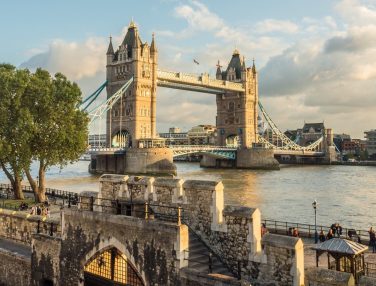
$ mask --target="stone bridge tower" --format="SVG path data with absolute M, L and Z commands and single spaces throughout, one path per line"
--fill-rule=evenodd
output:
M 217 106 L 217 116 L 216 121 L 218 136 L 218 144 L 222 146 L 235 146 L 243 148 L 247 148 L 252 147 L 252 143 L 257 143 L 257 122 L 258 100 L 258 85 L 257 74 L 254 62 L 252 68 L 246 68 L 245 59 L 239 55 L 239 51 L 235 49 L 227 69 L 222 71 L 221 67 L 218 63 L 217 67 L 216 78 L 220 80 L 225 80 L 244 84 L 244 92 L 229 92 L 222 94 L 217 94 L 216 100 Z
M 128 89 L 121 99 L 114 106 L 111 111 L 107 112 L 106 128 L 107 138 L 107 146 L 122 147 L 138 147 L 138 140 L 145 138 L 155 138 L 156 134 L 156 102 L 157 70 L 157 52 L 154 35 L 150 47 L 147 42 L 143 43 L 139 36 L 138 29 L 134 22 L 132 21 L 122 42 L 116 51 L 114 50 L 111 37 L 107 53 L 106 77 L 108 82 L 107 89 L 107 98 L 111 97 L 118 90 L 133 76 L 134 80 L 132 85 Z

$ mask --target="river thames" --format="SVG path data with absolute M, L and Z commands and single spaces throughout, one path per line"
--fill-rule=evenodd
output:
M 281 171 L 262 171 L 227 169 L 201 169 L 198 163 L 181 163 L 177 164 L 179 178 L 188 179 L 211 180 L 222 180 L 224 186 L 225 204 L 233 204 L 257 207 L 261 210 L 263 218 L 302 223 L 314 224 L 314 215 L 312 203 L 316 198 L 318 202 L 318 225 L 328 225 L 337 222 L 346 227 L 352 227 L 367 230 L 371 225 L 376 226 L 376 167 L 344 166 L 309 166 L 281 165 Z M 63 169 L 53 168 L 48 171 L 47 181 L 48 187 L 77 192 L 99 189 L 98 177 L 88 174 L 87 169 L 88 161 L 80 161 Z M 4 174 L 0 171 L 0 181 L 8 183 Z M 26 179 L 23 184 L 28 184 Z

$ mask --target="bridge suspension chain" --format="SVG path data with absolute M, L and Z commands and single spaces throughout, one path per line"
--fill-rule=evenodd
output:
M 301 146 L 296 143 L 289 138 L 283 133 L 280 131 L 269 115 L 268 115 L 260 101 L 258 102 L 260 110 L 267 123 L 272 130 L 273 133 L 277 136 L 277 140 L 281 140 L 282 142 L 282 146 L 280 147 L 275 145 L 271 143 L 263 137 L 259 135 L 258 138 L 259 142 L 260 142 L 266 145 L 266 147 L 274 149 L 284 150 L 305 151 L 315 151 L 319 148 L 321 143 L 322 143 L 324 138 L 323 136 L 311 144 L 307 146 Z
M 90 120 L 89 125 L 90 125 L 97 119 L 102 117 L 104 113 L 111 109 L 114 105 L 114 104 L 118 102 L 120 98 L 124 95 L 133 82 L 133 77 L 131 77 L 120 89 L 104 102 L 87 113 L 89 113 Z

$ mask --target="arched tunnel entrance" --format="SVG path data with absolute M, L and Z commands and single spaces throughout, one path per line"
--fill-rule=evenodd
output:
M 110 248 L 95 254 L 86 264 L 84 270 L 84 285 L 87 286 L 132 286 L 145 286 L 145 284 L 134 266 L 130 262 L 125 255 L 115 248 Z
M 113 147 L 117 147 L 126 148 L 131 147 L 131 145 L 132 139 L 130 133 L 126 130 L 122 130 L 120 133 L 120 131 L 115 134 L 112 138 L 111 146 Z

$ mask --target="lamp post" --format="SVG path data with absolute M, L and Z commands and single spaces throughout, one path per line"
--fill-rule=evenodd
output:
M 315 199 L 314 202 L 312 204 L 313 210 L 314 208 L 315 220 L 315 244 L 319 243 L 318 242 L 318 238 L 317 225 L 317 202 Z

